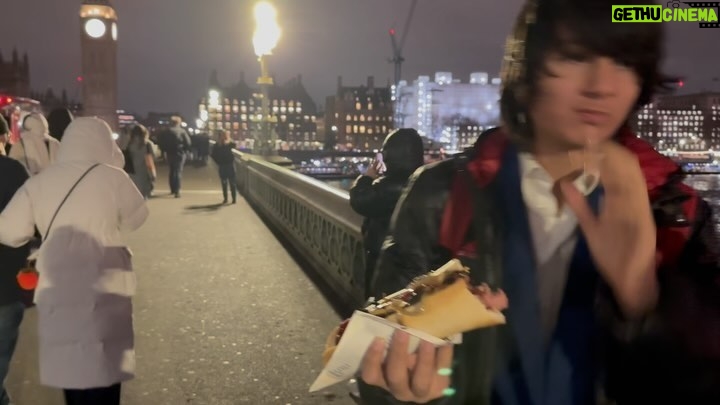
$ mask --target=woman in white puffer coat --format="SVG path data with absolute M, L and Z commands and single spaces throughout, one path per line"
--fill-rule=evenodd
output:
M 145 221 L 149 213 L 145 201 L 123 169 L 123 155 L 113 140 L 110 127 L 98 118 L 78 118 L 70 124 L 62 140 L 55 163 L 27 181 L 0 215 L 0 243 L 19 247 L 33 237 L 36 225 L 42 234 L 43 242 L 37 256 L 37 266 L 40 276 L 35 296 L 38 311 L 40 355 L 40 378 L 43 385 L 64 389 L 67 404 L 103 404 L 112 405 L 120 403 L 120 383 L 133 378 L 135 363 L 131 297 L 135 294 L 136 282 L 131 263 L 131 253 L 122 241 L 121 232 L 137 230 Z

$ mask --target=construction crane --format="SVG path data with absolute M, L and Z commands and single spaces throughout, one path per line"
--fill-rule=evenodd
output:
M 406 40 L 410 24 L 417 4 L 417 0 L 412 0 L 410 8 L 402 33 L 402 37 L 398 44 L 396 37 L 397 33 L 395 29 L 391 28 L 389 31 L 393 52 L 393 56 L 389 61 L 390 63 L 394 63 L 395 71 L 394 84 L 396 85 L 400 82 L 401 78 L 402 63 L 403 63 L 405 59 L 402 55 L 403 48 Z

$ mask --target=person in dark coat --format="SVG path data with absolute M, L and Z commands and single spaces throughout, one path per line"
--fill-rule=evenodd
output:
M 229 187 L 232 199 L 232 204 L 236 204 L 237 198 L 237 183 L 234 163 L 235 159 L 233 151 L 237 145 L 231 140 L 230 131 L 222 130 L 218 142 L 213 147 L 211 155 L 213 160 L 218 167 L 223 193 L 223 204 L 228 203 L 228 189 Z
M 72 113 L 68 109 L 62 108 L 57 108 L 50 112 L 47 118 L 49 129 L 48 131 L 51 136 L 61 142 L 64 132 L 74 118 Z
M 159 145 L 166 157 L 169 168 L 169 184 L 171 192 L 176 198 L 180 198 L 181 185 L 182 181 L 182 174 L 188 154 L 190 153 L 192 147 L 191 140 L 189 136 L 182 126 L 182 119 L 176 115 L 170 118 L 171 124 L 170 128 L 162 132 L 159 136 Z
M 18 248 L 13 248 L 0 244 L 0 404 L 4 405 L 9 404 L 9 396 L 2 385 L 7 375 L 18 337 L 19 328 L 23 318 L 25 307 L 21 290 L 16 279 L 18 272 L 25 264 L 29 254 L 29 246 L 25 245 Z M 4 156 L 0 156 L 0 212 L 4 209 L 17 191 L 29 177 L 25 169 L 18 161 Z M 3 129 L 0 123 L 0 136 Z
M 396 205 L 409 178 L 424 162 L 424 148 L 421 136 L 412 128 L 403 128 L 395 131 L 388 135 L 384 142 L 381 156 L 383 160 L 377 159 L 373 160 L 364 175 L 359 176 L 350 190 L 350 204 L 354 211 L 365 217 L 362 227 L 362 231 L 366 255 L 366 295 L 370 293 L 370 282 L 373 276 L 373 271 L 390 224 L 390 220 Z

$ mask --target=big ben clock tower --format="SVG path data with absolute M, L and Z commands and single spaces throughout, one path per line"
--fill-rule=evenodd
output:
M 109 0 L 83 0 L 80 11 L 82 62 L 82 78 L 83 116 L 96 116 L 106 121 L 114 132 L 118 130 L 117 106 L 117 16 Z

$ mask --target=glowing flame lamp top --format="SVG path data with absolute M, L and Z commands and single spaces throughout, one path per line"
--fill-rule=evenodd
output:
M 253 36 L 253 43 L 256 55 L 259 57 L 272 54 L 272 50 L 276 47 L 281 35 L 281 30 L 277 22 L 277 13 L 274 7 L 270 3 L 262 1 L 255 6 L 254 12 L 256 23 L 256 29 Z

